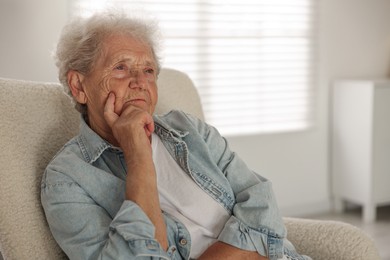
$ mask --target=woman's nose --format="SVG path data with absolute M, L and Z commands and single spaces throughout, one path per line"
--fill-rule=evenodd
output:
M 132 70 L 131 73 L 131 77 L 132 79 L 130 83 L 130 87 L 133 88 L 138 88 L 145 89 L 147 86 L 147 81 L 146 77 L 143 72 L 142 70 Z

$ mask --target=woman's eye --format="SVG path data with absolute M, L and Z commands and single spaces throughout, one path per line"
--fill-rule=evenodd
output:
M 125 65 L 118 65 L 114 68 L 117 70 L 121 70 L 121 71 L 126 69 Z
M 148 69 L 146 69 L 145 72 L 151 74 L 155 73 L 154 72 L 154 69 L 150 68 Z

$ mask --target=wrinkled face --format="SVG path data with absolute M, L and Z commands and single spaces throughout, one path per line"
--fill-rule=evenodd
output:
M 150 47 L 128 36 L 120 35 L 116 35 L 108 37 L 104 42 L 103 52 L 91 72 L 83 79 L 83 87 L 86 97 L 86 103 L 88 111 L 89 122 L 92 128 L 102 128 L 107 129 L 107 125 L 103 117 L 104 107 L 110 92 L 114 93 L 116 98 L 115 103 L 114 110 L 116 114 L 120 115 L 127 106 L 134 106 L 153 114 L 157 100 L 157 87 L 156 83 L 157 77 L 157 65 Z

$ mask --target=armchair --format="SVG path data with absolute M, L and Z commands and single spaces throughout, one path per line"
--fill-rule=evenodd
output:
M 59 148 L 78 131 L 79 115 L 72 107 L 70 100 L 64 93 L 62 87 L 57 83 L 50 83 L 34 82 L 0 78 L 0 148 L 0 251 L 6 259 L 14 260 L 27 259 L 67 259 L 53 238 L 48 227 L 40 202 L 40 186 L 41 176 L 46 165 Z M 293 242 L 300 253 L 310 255 L 313 259 L 374 260 L 379 259 L 378 253 L 372 241 L 360 230 L 348 224 L 330 221 L 319 221 L 294 218 L 285 218 L 289 240 Z M 157 107 L 157 113 L 162 113 L 173 108 L 181 109 L 203 119 L 203 114 L 198 94 L 191 81 L 185 74 L 171 69 L 163 69 L 159 78 L 159 103 Z

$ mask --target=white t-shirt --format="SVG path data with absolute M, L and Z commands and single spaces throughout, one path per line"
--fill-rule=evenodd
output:
M 214 243 L 230 216 L 229 212 L 225 209 L 198 186 L 192 178 L 186 173 L 181 168 L 169 153 L 157 135 L 153 133 L 152 140 L 153 160 L 155 165 L 157 177 L 160 202 L 162 210 L 180 220 L 187 228 L 191 236 L 191 243 L 190 258 L 198 258 L 210 245 Z

